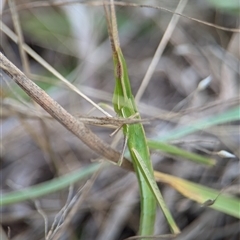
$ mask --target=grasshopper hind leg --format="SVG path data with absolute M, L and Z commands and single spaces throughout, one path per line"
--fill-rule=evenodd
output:
M 125 135 L 124 140 L 123 147 L 120 158 L 118 161 L 117 165 L 120 166 L 121 166 L 123 161 L 124 155 L 124 154 L 126 150 L 128 139 L 127 135 L 126 137 Z

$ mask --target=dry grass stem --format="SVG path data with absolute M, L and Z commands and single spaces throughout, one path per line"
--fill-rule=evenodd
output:
M 1 61 L 0 65 L 1 69 L 9 75 L 26 93 L 44 109 L 54 118 L 75 135 L 80 139 L 95 152 L 112 161 L 117 163 L 121 156 L 120 153 L 114 150 L 100 139 L 88 128 L 82 123 L 78 121 L 70 114 L 56 102 L 51 98 L 41 89 L 34 83 L 29 79 L 14 65 L 0 52 L 0 57 Z M 122 166 L 127 169 L 133 169 L 131 164 L 125 157 L 124 159 Z

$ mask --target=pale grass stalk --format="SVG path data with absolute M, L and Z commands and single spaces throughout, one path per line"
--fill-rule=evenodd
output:
M 178 15 L 173 15 L 169 24 L 160 42 L 152 60 L 144 77 L 135 97 L 135 100 L 137 104 L 140 100 L 150 81 L 154 72 L 161 57 L 164 50 L 167 45 L 176 26 L 179 20 L 180 16 Z M 175 12 L 181 13 L 184 9 L 188 1 L 189 0 L 181 0 L 178 5 Z
M 84 94 L 76 87 L 72 84 L 63 76 L 57 71 L 39 55 L 34 51 L 28 45 L 24 44 L 22 46 L 25 51 L 31 56 L 40 64 L 49 71 L 56 77 L 60 80 L 70 89 L 75 92 L 82 97 L 100 111 L 105 115 L 109 117 L 111 117 L 111 115 L 104 110 L 97 104 L 94 102 Z M 0 28 L 2 32 L 3 32 L 9 37 L 16 43 L 18 42 L 18 38 L 16 34 L 1 21 L 0 22 Z
M 22 31 L 19 20 L 18 12 L 16 8 L 15 0 L 8 0 L 8 2 L 10 9 L 13 22 L 15 30 L 17 34 L 18 38 L 18 46 L 22 63 L 24 71 L 24 73 L 28 76 L 30 72 L 29 63 L 27 56 L 27 55 L 24 49 L 23 50 L 24 39 Z

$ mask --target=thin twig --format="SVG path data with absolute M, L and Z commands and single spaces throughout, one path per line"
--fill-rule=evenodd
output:
M 51 237 L 56 228 L 56 227 L 61 219 L 64 213 L 68 207 L 70 205 L 73 193 L 73 190 L 74 188 L 72 183 L 69 187 L 69 190 L 67 199 L 65 204 L 62 208 L 56 215 L 53 222 L 51 227 L 47 234 L 46 239 L 47 240 L 49 240 Z
M 164 7 L 146 4 L 141 4 L 126 2 L 115 2 L 114 4 L 119 6 L 128 7 L 148 8 L 153 9 L 164 11 L 173 14 L 178 15 L 185 18 L 205 25 L 211 27 L 221 30 L 230 32 L 234 32 L 239 33 L 240 29 L 236 28 L 230 28 L 211 23 L 195 18 L 182 14 L 178 12 L 175 12 L 169 9 Z M 65 1 L 53 2 L 49 3 L 48 1 L 39 1 L 21 4 L 17 5 L 17 10 L 22 10 L 32 8 L 42 7 L 59 6 L 69 5 L 74 4 L 78 4 L 92 6 L 96 6 L 109 5 L 111 4 L 107 1 L 88 1 L 90 0 L 80 2 L 79 3 L 79 0 L 75 1 Z M 7 14 L 9 10 L 7 8 L 3 13 L 3 14 Z
M 104 165 L 102 164 L 98 171 L 94 173 L 90 180 L 88 180 L 84 187 L 85 191 L 83 191 L 81 196 L 80 197 L 76 202 L 70 211 L 67 217 L 61 226 L 58 228 L 59 230 L 52 238 L 53 240 L 57 240 L 61 238 L 62 235 L 65 231 L 71 222 L 74 216 L 77 212 L 89 193 L 93 185 L 101 170 Z
M 38 212 L 43 218 L 44 222 L 44 227 L 45 225 L 44 230 L 45 234 L 45 238 L 46 240 L 48 229 L 48 218 L 44 211 L 42 209 L 40 205 L 40 202 L 37 200 L 35 200 L 34 203 L 36 208 Z

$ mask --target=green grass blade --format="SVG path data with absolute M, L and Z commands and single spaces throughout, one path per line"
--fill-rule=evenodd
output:
M 232 216 L 240 219 L 240 199 L 236 197 L 229 195 L 225 195 L 224 191 L 220 192 L 216 190 L 183 179 L 166 174 L 158 172 L 154 172 L 155 178 L 158 181 L 166 183 L 170 185 L 186 197 L 195 201 L 203 205 L 206 201 L 213 200 L 213 202 L 216 198 L 216 200 L 213 204 L 208 207 L 210 207 L 216 210 Z
M 149 148 L 162 151 L 163 152 L 176 156 L 184 158 L 195 162 L 198 163 L 207 165 L 212 166 L 215 164 L 215 160 L 207 157 L 202 156 L 198 154 L 189 152 L 187 151 L 172 145 L 162 142 L 151 140 L 148 139 L 147 142 Z
M 70 185 L 70 184 L 85 178 L 90 175 L 92 174 L 99 169 L 100 165 L 101 164 L 91 164 L 91 165 L 85 168 L 81 168 L 81 169 L 69 174 L 63 176 L 34 186 L 24 189 L 4 194 L 0 196 L 0 206 L 2 206 L 21 202 L 27 200 L 34 199 L 45 195 L 51 193 L 58 191 L 65 188 Z
M 208 119 L 202 120 L 199 121 L 189 126 L 182 127 L 179 129 L 173 131 L 162 137 L 160 137 L 154 140 L 161 141 L 169 141 L 171 140 L 180 138 L 197 131 L 208 128 L 209 127 L 215 125 L 233 121 L 240 120 L 240 108 L 239 106 L 237 107 L 232 109 L 224 113 L 219 114 Z

